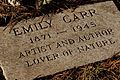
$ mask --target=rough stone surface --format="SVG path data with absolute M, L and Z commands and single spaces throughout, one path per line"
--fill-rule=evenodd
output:
M 0 28 L 0 38 L 1 36 L 0 43 L 0 55 L 1 65 L 3 69 L 3 72 L 7 80 L 31 80 L 36 77 L 39 76 L 44 76 L 56 73 L 57 72 L 72 68 L 76 66 L 84 65 L 90 63 L 106 59 L 110 57 L 116 53 L 120 51 L 120 31 L 119 33 L 120 27 L 120 14 L 112 1 L 108 1 L 106 2 L 98 3 L 90 5 L 81 6 L 76 9 L 75 11 L 71 12 L 71 10 L 66 10 L 58 14 L 46 16 L 44 18 L 42 17 L 38 17 L 34 19 L 35 20 L 30 19 L 26 22 L 27 21 L 22 21 L 17 24 L 12 30 L 10 34 L 8 29 L 3 32 L 3 28 Z

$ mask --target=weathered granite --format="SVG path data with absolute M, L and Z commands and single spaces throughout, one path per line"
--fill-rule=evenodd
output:
M 66 10 L 60 13 L 51 16 L 51 15 L 43 17 L 38 17 L 33 20 L 31 19 L 24 21 L 19 22 L 12 30 L 10 34 L 8 29 L 5 31 L 3 31 L 3 28 L 0 28 L 0 58 L 1 62 L 0 62 L 3 69 L 4 74 L 7 80 L 31 80 L 36 77 L 39 76 L 44 76 L 68 69 L 73 68 L 73 67 L 83 65 L 106 59 L 110 57 L 116 53 L 120 51 L 120 31 L 119 33 L 120 27 L 120 13 L 112 1 L 108 1 L 106 2 L 98 3 L 90 5 L 81 6 L 77 8 L 74 12 L 71 12 L 71 10 Z

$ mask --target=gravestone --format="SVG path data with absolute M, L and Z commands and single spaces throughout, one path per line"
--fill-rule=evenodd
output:
M 37 17 L 35 19 L 31 19 L 27 20 L 27 22 L 23 20 L 13 27 L 10 34 L 9 31 L 10 29 L 3 31 L 4 28 L 0 28 L 0 63 L 3 70 L 3 72 L 7 80 L 31 80 L 36 77 L 39 76 L 44 76 L 56 73 L 65 70 L 75 67 L 80 66 L 102 60 L 106 59 L 112 56 L 116 53 L 120 52 L 120 13 L 117 9 L 113 1 L 105 1 L 107 2 L 103 2 L 89 5 L 80 6 L 76 8 L 72 13 L 70 9 L 54 15 L 50 14 L 45 16 Z

